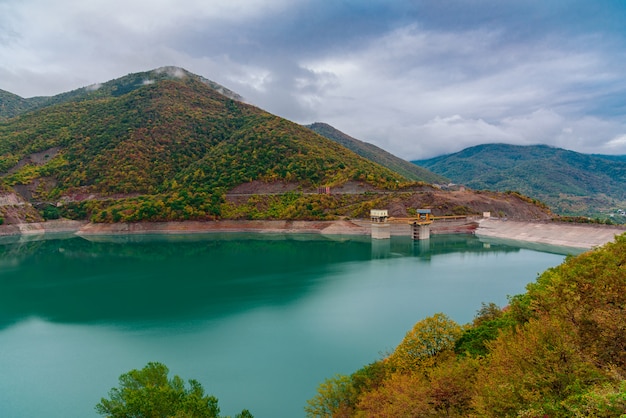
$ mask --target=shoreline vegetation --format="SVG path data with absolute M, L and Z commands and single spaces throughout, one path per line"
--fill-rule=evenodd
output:
M 102 235 L 157 234 L 241 233 L 292 234 L 353 235 L 371 235 L 371 222 L 366 219 L 352 219 L 350 220 L 317 221 L 263 220 L 234 220 L 204 221 L 117 223 L 111 224 L 93 223 L 86 221 L 54 220 L 38 223 L 28 223 L 0 226 L 0 236 L 32 236 L 59 233 L 67 233 L 82 236 Z M 626 226 L 591 225 L 549 221 L 513 221 L 498 219 L 484 219 L 468 218 L 467 220 L 448 222 L 434 222 L 431 227 L 431 234 L 473 234 L 483 237 L 585 249 L 590 249 L 613 241 L 615 237 L 626 232 Z M 392 224 L 392 236 L 410 236 L 410 228 L 408 224 Z
M 509 297 L 509 303 L 504 309 L 493 303 L 483 304 L 471 324 L 460 325 L 441 312 L 417 322 L 392 352 L 349 375 L 337 374 L 319 384 L 317 395 L 309 400 L 305 409 L 308 417 L 374 417 L 407 416 L 440 417 L 587 417 L 608 418 L 625 416 L 626 408 L 626 277 L 626 234 L 619 234 L 613 241 L 574 257 L 567 257 L 562 264 L 544 271 L 535 282 L 529 283 L 524 294 Z M 590 228 L 576 231 L 559 225 L 552 232 L 564 236 L 577 234 L 590 235 L 599 228 Z M 500 227 L 503 232 L 516 230 L 504 221 L 487 221 L 493 231 Z M 537 230 L 551 230 L 542 225 L 534 229 L 525 224 L 524 235 L 537 239 Z

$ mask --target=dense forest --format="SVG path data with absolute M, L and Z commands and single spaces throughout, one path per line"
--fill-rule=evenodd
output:
M 449 180 L 426 169 L 397 157 L 382 149 L 372 144 L 354 138 L 338 130 L 327 124 L 318 122 L 306 126 L 311 130 L 340 144 L 360 155 L 406 177 L 408 179 L 416 181 L 423 181 L 429 183 L 448 184 Z
M 583 154 L 568 150 L 541 145 L 529 146 L 519 146 L 503 144 L 486 144 L 468 148 L 457 153 L 414 162 L 419 165 L 474 189 L 500 191 L 514 190 L 542 201 L 549 205 L 554 212 L 564 215 L 589 215 L 612 212 L 619 208 L 626 209 L 626 163 L 623 156 L 608 156 Z
M 376 362 L 368 365 L 350 375 L 337 375 L 320 384 L 317 396 L 310 400 L 305 410 L 310 417 L 399 417 L 408 416 L 431 417 L 617 417 L 626 415 L 626 233 L 605 246 L 568 259 L 562 265 L 546 270 L 535 282 L 528 285 L 526 294 L 511 297 L 509 306 L 502 310 L 493 304 L 483 304 L 472 323 L 460 326 L 444 314 L 438 313 L 417 323 L 391 354 Z
M 382 190 L 394 190 L 409 182 L 406 178 L 358 155 L 340 145 L 301 126 L 234 99 L 235 95 L 220 86 L 180 69 L 133 74 L 104 84 L 67 93 L 27 106 L 16 116 L 0 119 L 0 159 L 1 187 L 6 193 L 15 190 L 35 204 L 48 207 L 44 217 L 86 218 L 98 222 L 212 219 L 219 216 L 225 192 L 237 185 L 253 181 L 295 183 L 300 190 L 339 185 L 348 181 L 357 181 Z M 12 96 L 15 110 L 23 102 Z

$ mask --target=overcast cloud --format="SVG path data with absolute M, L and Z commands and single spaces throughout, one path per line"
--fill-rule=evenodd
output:
M 405 159 L 427 158 L 482 143 L 547 144 L 587 153 L 626 154 L 626 5 L 623 1 L 499 0 L 189 0 L 0 0 L 0 88 L 25 97 L 55 94 L 137 72 L 170 65 L 181 67 L 217 82 L 242 95 L 250 103 L 298 123 L 326 122 L 350 135 L 375 144 Z

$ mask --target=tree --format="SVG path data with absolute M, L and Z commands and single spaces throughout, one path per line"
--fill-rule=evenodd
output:
M 477 374 L 476 395 L 473 401 L 474 406 L 479 416 L 490 417 L 547 416 L 554 417 L 567 417 L 572 416 L 562 403 L 565 399 L 578 396 L 589 386 L 606 380 L 601 371 L 588 361 L 586 355 L 580 351 L 575 331 L 571 325 L 557 318 L 545 315 L 537 319 L 532 319 L 521 327 L 504 331 L 495 340 L 487 343 L 490 352 L 486 362 Z M 520 415 L 523 411 L 527 415 Z
M 307 406 L 305 406 L 305 411 L 308 417 L 318 417 L 323 418 L 341 416 L 350 416 L 351 404 L 353 404 L 357 394 L 352 386 L 352 382 L 349 376 L 341 375 L 337 375 L 334 377 L 326 380 L 318 386 L 318 394 L 313 398 L 307 401 Z
M 416 323 L 412 330 L 407 333 L 405 337 L 392 354 L 389 359 L 393 366 L 398 370 L 411 371 L 422 365 L 435 365 L 437 354 L 453 349 L 456 341 L 461 335 L 462 331 L 460 326 L 454 321 L 448 318 L 445 314 L 438 313 L 434 315 Z
M 373 418 L 394 417 L 408 417 L 412 416 L 419 417 L 428 416 L 427 413 L 431 410 L 427 393 L 428 389 L 428 381 L 422 373 L 394 373 L 387 378 L 381 386 L 371 391 L 364 393 L 359 399 L 358 409 L 361 415 Z
M 492 303 L 486 304 L 482 302 L 481 307 L 473 321 L 472 326 L 465 328 L 460 338 L 456 341 L 455 348 L 455 352 L 463 355 L 468 354 L 474 356 L 483 356 L 487 355 L 488 351 L 486 343 L 496 338 L 501 330 L 515 326 L 516 322 L 512 315 L 504 313 L 496 304 Z
M 587 417 L 602 418 L 623 417 L 626 410 L 626 381 L 622 380 L 621 382 L 612 384 L 606 382 L 600 385 L 593 386 L 588 391 L 581 395 L 568 400 L 565 404 L 569 416 L 578 418 Z
M 219 418 L 219 412 L 218 401 L 215 397 L 206 395 L 200 383 L 192 379 L 188 381 L 188 388 L 182 378 L 175 376 L 171 379 L 167 377 L 169 370 L 165 365 L 157 362 L 150 362 L 141 370 L 133 370 L 120 376 L 119 381 L 119 387 L 111 389 L 109 393 L 110 399 L 102 398 L 95 408 L 99 414 L 112 418 L 129 418 L 140 417 L 144 418 L 161 417 L 192 418 Z M 248 411 L 244 410 L 240 416 L 251 417 Z
M 621 375 L 626 375 L 626 298 L 626 234 L 622 234 L 599 250 L 587 252 L 574 258 L 570 257 L 562 265 L 548 270 L 541 275 L 536 282 L 528 286 L 530 305 L 536 315 L 545 312 L 571 325 L 578 336 L 581 349 L 585 352 L 593 355 L 595 363 L 600 367 L 608 367 L 615 366 Z
M 318 386 L 318 394 L 313 398 L 307 401 L 307 406 L 305 406 L 305 411 L 308 417 L 330 417 L 337 418 L 350 417 L 354 416 L 359 398 L 362 394 L 366 394 L 375 389 L 382 384 L 387 374 L 387 366 L 385 361 L 377 361 L 358 370 L 350 376 L 340 375 L 339 374 L 332 378 L 326 380 Z
M 378 387 L 361 394 L 357 407 L 359 413 L 352 416 L 383 417 L 464 417 L 469 416 L 470 406 L 476 374 L 480 363 L 477 359 L 466 357 L 458 359 L 451 355 L 441 359 L 440 363 L 433 367 L 425 367 L 410 373 L 396 372 L 391 375 Z
M 499 306 L 494 303 L 487 304 L 482 301 L 481 307 L 478 311 L 473 321 L 473 326 L 478 326 L 485 322 L 500 319 L 503 315 L 503 311 Z

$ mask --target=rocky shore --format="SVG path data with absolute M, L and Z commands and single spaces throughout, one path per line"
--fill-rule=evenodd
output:
M 158 222 L 123 223 L 92 223 L 85 221 L 54 220 L 40 223 L 28 223 L 0 226 L 0 236 L 21 235 L 41 235 L 49 233 L 74 233 L 78 235 L 113 235 L 136 234 L 184 234 L 222 232 L 290 233 L 341 235 L 369 235 L 370 229 L 362 225 L 347 220 L 327 221 L 296 221 L 274 220 L 228 220 L 212 221 Z
M 529 242 L 559 246 L 589 249 L 603 245 L 614 240 L 616 235 L 620 235 L 626 232 L 626 226 L 613 226 L 590 224 L 577 224 L 557 222 L 527 222 L 490 219 L 479 220 L 479 225 L 475 232 L 477 236 Z
M 370 220 L 311 221 L 257 220 L 238 220 L 167 222 L 121 223 L 113 224 L 96 224 L 83 221 L 58 220 L 41 223 L 30 223 L 0 226 L 0 236 L 31 235 L 40 235 L 54 233 L 69 233 L 84 236 L 140 234 L 187 234 L 221 232 L 241 232 L 297 234 L 344 235 L 370 235 L 371 229 Z M 474 233 L 478 236 L 584 249 L 596 247 L 614 240 L 615 236 L 626 232 L 626 227 L 561 223 L 545 221 L 512 221 L 492 219 L 467 219 L 469 220 L 437 221 L 432 224 L 432 234 Z M 391 226 L 392 235 L 410 235 L 411 231 L 408 224 L 397 223 Z

